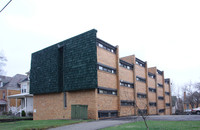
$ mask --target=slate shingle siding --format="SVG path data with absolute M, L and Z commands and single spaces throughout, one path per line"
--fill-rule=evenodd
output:
M 91 30 L 87 32 L 74 37 L 39 51 L 32 54 L 31 68 L 30 81 L 30 93 L 34 94 L 55 93 L 65 91 L 72 91 L 88 89 L 97 88 L 97 65 L 96 42 L 96 30 Z M 63 62 L 60 57 L 61 55 L 59 50 L 59 46 L 63 46 Z M 61 67 L 61 61 L 64 64 Z M 59 79 L 63 77 L 63 80 Z M 63 75 L 61 74 L 63 71 Z

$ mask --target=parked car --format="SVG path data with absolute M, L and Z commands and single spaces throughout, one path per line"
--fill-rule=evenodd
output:
M 192 110 L 191 109 L 187 109 L 183 111 L 185 112 L 184 113 L 188 115 L 190 115 Z
M 196 108 L 193 108 L 191 112 L 192 114 L 196 114 L 200 115 L 200 107 Z

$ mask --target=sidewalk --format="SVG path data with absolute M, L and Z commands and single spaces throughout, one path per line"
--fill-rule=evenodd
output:
M 95 130 L 104 128 L 118 125 L 131 122 L 133 121 L 115 120 L 100 120 L 98 121 L 87 122 L 76 124 L 68 125 L 60 127 L 48 129 L 51 130 Z

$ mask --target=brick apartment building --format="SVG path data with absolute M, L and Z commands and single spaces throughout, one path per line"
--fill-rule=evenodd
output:
M 16 74 L 15 76 L 11 77 L 0 75 L 0 114 L 2 114 L 2 112 L 8 112 L 11 106 L 12 107 L 19 107 L 21 102 L 21 101 L 19 98 L 17 101 L 14 99 L 8 99 L 8 97 L 12 95 L 19 94 L 21 92 L 20 85 L 19 83 L 26 79 L 27 78 L 26 75 Z
M 141 111 L 151 115 L 167 115 L 171 114 L 171 101 L 170 80 L 164 78 L 164 72 L 159 70 L 155 67 L 151 68 L 147 68 L 147 63 L 137 58 L 133 55 L 119 58 L 119 50 L 118 46 L 115 47 L 96 37 L 97 31 L 93 29 L 89 31 L 51 46 L 41 50 L 32 54 L 30 84 L 30 93 L 34 94 L 34 112 L 33 114 L 34 120 L 59 119 L 68 119 L 75 118 L 71 115 L 74 111 L 73 105 L 87 105 L 87 115 L 89 119 L 96 119 L 119 116 L 138 115 Z

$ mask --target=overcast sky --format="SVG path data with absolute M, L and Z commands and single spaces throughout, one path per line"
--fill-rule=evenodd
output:
M 164 70 L 166 78 L 170 78 L 178 87 L 190 81 L 195 82 L 200 81 L 200 46 L 200 0 L 140 0 L 136 1 L 132 0 L 98 0 L 13 0 L 0 14 L 0 48 L 4 53 L 8 60 L 6 68 L 6 75 L 12 76 L 18 73 L 23 74 L 30 70 L 31 53 L 35 52 L 39 50 L 69 38 L 94 28 L 98 30 L 97 36 L 101 39 L 113 45 L 119 45 L 120 53 L 120 57 L 134 54 L 140 59 L 148 62 L 148 67 L 152 67 L 157 66 L 157 69 Z M 1 10 L 6 3 L 10 0 L 0 0 L 0 8 Z

